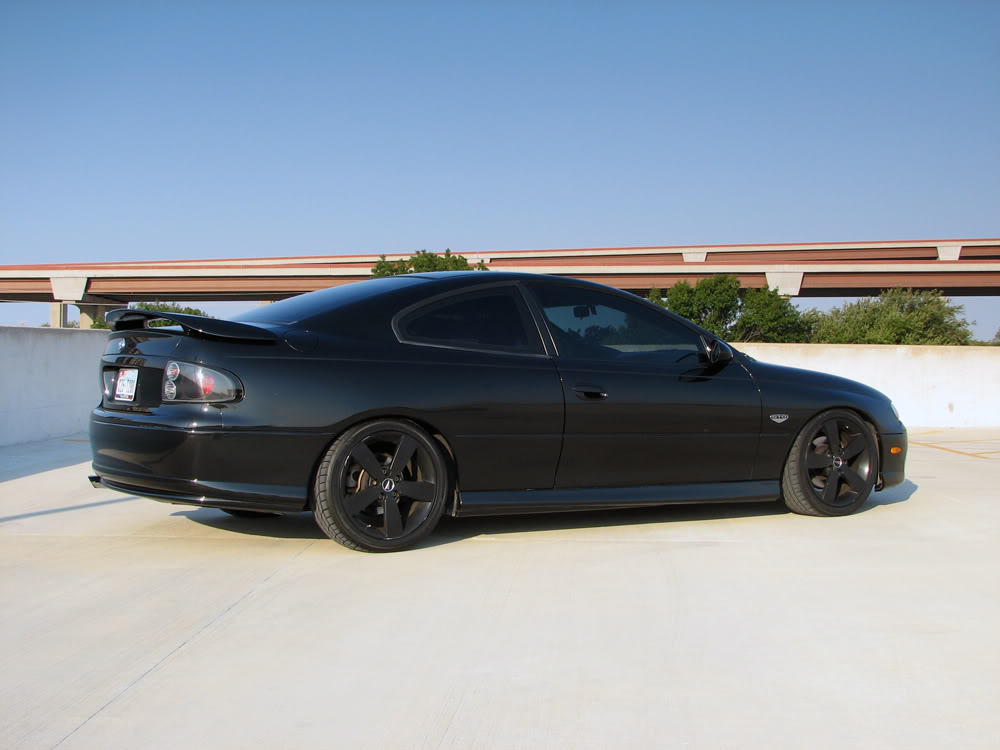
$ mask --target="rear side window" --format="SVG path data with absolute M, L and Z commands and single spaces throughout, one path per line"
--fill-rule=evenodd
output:
M 519 291 L 509 286 L 450 296 L 441 300 L 423 305 L 405 314 L 398 320 L 397 331 L 404 342 L 468 349 L 485 350 L 512 353 L 543 354 L 544 350 L 538 333 Z

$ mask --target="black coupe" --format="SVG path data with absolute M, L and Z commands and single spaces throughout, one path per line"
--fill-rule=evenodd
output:
M 90 421 L 95 485 L 174 503 L 216 507 L 243 517 L 311 510 L 325 534 L 354 550 L 388 551 L 410 546 L 432 531 L 442 514 L 462 516 L 726 501 L 783 501 L 795 512 L 826 516 L 849 514 L 863 505 L 871 492 L 903 481 L 907 435 L 889 399 L 874 389 L 840 377 L 766 364 L 735 350 L 704 329 L 632 294 L 589 282 L 533 274 L 452 272 L 399 276 L 358 282 L 287 299 L 226 320 L 124 308 L 106 315 L 113 328 L 99 369 L 103 396 Z M 158 318 L 173 325 L 149 327 Z

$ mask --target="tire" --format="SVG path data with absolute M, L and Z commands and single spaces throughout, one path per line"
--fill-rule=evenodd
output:
M 345 432 L 329 448 L 319 464 L 314 484 L 314 515 L 319 526 L 331 539 L 352 550 L 378 552 L 397 551 L 411 546 L 427 536 L 439 521 L 451 492 L 451 474 L 438 442 L 415 424 L 406 420 L 384 419 L 361 424 Z
M 255 519 L 276 517 L 282 514 L 264 511 L 257 511 L 237 509 L 221 508 L 219 509 L 232 516 L 243 519 Z
M 817 415 L 803 427 L 792 446 L 784 468 L 782 480 L 782 497 L 788 508 L 795 513 L 817 516 L 839 516 L 851 514 L 864 505 L 874 488 L 878 475 L 878 448 L 873 428 L 856 413 L 845 409 L 833 409 Z

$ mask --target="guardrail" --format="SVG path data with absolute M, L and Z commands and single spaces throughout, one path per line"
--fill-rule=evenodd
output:
M 782 344 L 736 344 L 737 348 L 763 361 L 828 372 L 869 384 L 892 397 L 907 427 L 1000 427 L 1000 347 L 891 346 Z M 0 326 L 0 421 L 0 447 L 63 436 L 86 430 L 89 412 L 99 401 L 98 361 L 104 350 L 108 332 L 97 331 Z
M 906 427 L 995 427 L 1000 425 L 1000 347 L 974 346 L 911 346 L 735 343 L 736 348 L 762 361 L 805 369 L 818 370 L 860 381 L 881 391 L 892 399 Z
M 100 402 L 100 385 L 98 363 L 106 345 L 108 331 L 0 326 L 0 446 L 12 445 L 63 436 L 86 430 L 90 411 Z

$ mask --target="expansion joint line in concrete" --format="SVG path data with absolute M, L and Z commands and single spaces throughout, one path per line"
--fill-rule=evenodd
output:
M 945 447 L 941 445 L 910 440 L 910 445 L 918 445 L 952 453 L 959 455 L 984 459 L 988 457 L 975 453 L 967 452 Z
M 105 703 L 75 728 L 52 746 L 52 750 L 57 748 L 101 713 L 185 647 L 190 643 L 195 640 L 210 627 L 224 617 L 263 585 L 293 562 L 310 547 L 316 542 L 312 541 L 286 561 L 260 582 L 254 585 L 240 597 L 214 617 L 196 632 L 179 644 Z

